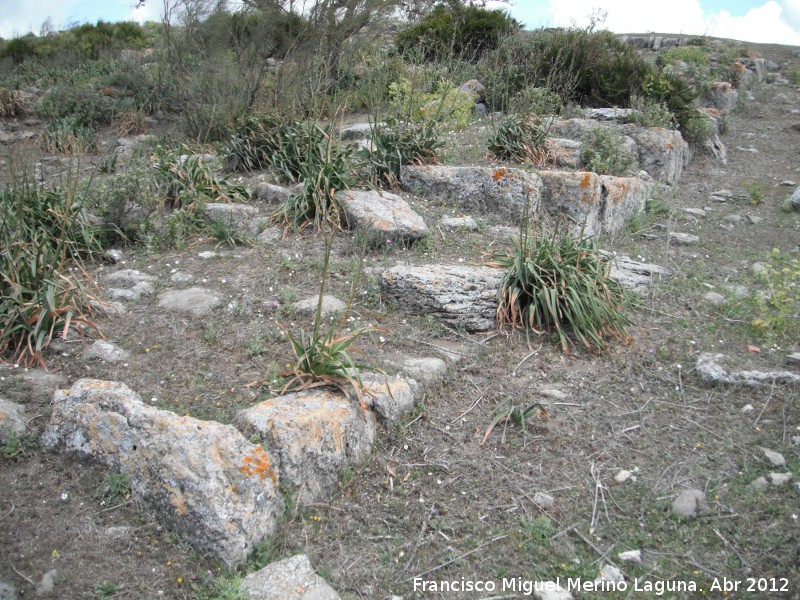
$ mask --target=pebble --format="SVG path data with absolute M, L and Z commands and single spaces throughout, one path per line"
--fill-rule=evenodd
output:
M 790 180 L 784 180 L 779 184 L 780 186 L 793 187 L 797 185 L 798 184 L 794 181 Z
M 697 217 L 706 217 L 707 212 L 703 209 L 697 208 L 684 208 L 683 210 L 686 214 Z
M 199 253 L 198 252 L 198 257 L 205 260 L 216 258 L 222 255 L 219 254 L 219 253 L 211 251 L 204 251 Z
M 618 557 L 621 561 L 630 562 L 637 564 L 642 564 L 642 555 L 641 550 L 636 550 L 628 551 L 619 553 Z
M 751 412 L 756 409 L 754 407 L 754 406 L 750 404 L 746 404 L 743 408 L 742 406 L 741 412 L 746 413 Z
M 773 472 L 768 475 L 773 486 L 781 486 L 788 482 L 792 479 L 792 473 L 781 473 Z
M 669 232 L 669 238 L 671 242 L 677 245 L 686 246 L 693 245 L 699 242 L 699 237 L 694 235 L 685 233 L 677 232 Z
M 724 216 L 724 221 L 734 224 L 739 224 L 743 222 L 745 218 L 738 214 L 733 214 L 725 217 Z
M 783 455 L 777 452 L 765 448 L 761 448 L 765 456 L 770 463 L 774 466 L 786 466 L 786 461 Z
M 717 306 L 724 306 L 727 302 L 726 298 L 723 295 L 716 292 L 709 292 L 703 295 L 703 299 L 710 304 Z
M 623 483 L 632 477 L 632 473 L 627 470 L 621 470 L 614 476 L 614 480 L 619 483 Z
M 755 215 L 747 215 L 747 220 L 752 224 L 757 224 L 763 221 L 763 218 Z
M 710 196 L 714 196 L 728 199 L 732 198 L 734 194 L 731 190 L 727 189 L 723 189 L 713 192 L 710 193 Z
M 555 581 L 538 581 L 534 583 L 533 596 L 538 600 L 573 600 L 573 596 L 569 591 L 565 590 Z
M 554 500 L 553 496 L 543 492 L 537 492 L 533 497 L 533 501 L 538 507 L 543 509 L 550 508 L 554 505 L 555 500 Z
M 593 582 L 599 586 L 604 583 L 620 584 L 624 582 L 625 579 L 620 569 L 612 565 L 606 564 L 600 569 L 599 575 Z
M 705 493 L 700 490 L 694 489 L 683 490 L 673 501 L 671 507 L 673 513 L 686 519 L 690 519 L 696 517 L 699 510 L 703 508 L 706 500 Z
M 765 477 L 760 477 L 749 483 L 748 487 L 751 491 L 758 492 L 764 492 L 767 488 L 768 490 L 769 484 Z
M 121 263 L 124 259 L 124 255 L 121 250 L 115 249 L 110 249 L 105 252 L 105 256 L 111 263 L 116 264 Z

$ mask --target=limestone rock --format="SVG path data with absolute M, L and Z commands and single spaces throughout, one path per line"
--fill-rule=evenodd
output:
M 703 218 L 707 217 L 707 213 L 705 210 L 697 208 L 684 208 L 683 211 L 686 214 L 694 217 Z
M 472 217 L 466 216 L 468 217 L 450 218 L 443 218 L 439 224 L 442 230 L 447 231 L 471 231 L 473 232 L 478 230 L 478 225 Z
M 761 448 L 768 462 L 773 466 L 785 466 L 786 462 L 785 457 L 781 454 L 766 448 Z
M 690 519 L 696 517 L 698 513 L 705 508 L 706 497 L 703 491 L 695 489 L 690 489 L 682 491 L 674 500 L 671 507 L 673 513 L 685 519 Z
M 688 246 L 697 244 L 699 241 L 699 237 L 695 235 L 679 232 L 669 232 L 669 239 L 672 244 L 680 246 Z
M 413 379 L 412 390 L 415 395 L 419 394 L 437 385 L 441 384 L 445 377 L 447 372 L 447 365 L 445 361 L 439 358 L 433 357 L 424 357 L 420 358 L 406 358 L 401 367 L 402 373 Z
M 396 423 L 410 414 L 414 407 L 414 394 L 410 383 L 404 379 L 384 377 L 374 373 L 361 373 L 362 379 L 365 386 L 364 390 L 366 404 L 372 408 L 382 421 L 390 425 Z
M 401 171 L 401 185 L 405 191 L 440 200 L 449 200 L 456 203 L 462 210 L 479 211 L 484 214 L 495 216 L 515 224 L 527 219 L 538 210 L 541 179 L 534 173 L 529 173 L 522 169 L 473 167 L 428 166 L 404 166 Z M 525 211 L 527 205 L 529 213 Z
M 533 597 L 537 600 L 573 600 L 572 594 L 568 591 L 562 588 L 557 581 L 534 581 Z
M 57 578 L 59 574 L 57 569 L 49 569 L 42 577 L 36 587 L 36 595 L 40 597 L 43 596 L 48 596 L 54 592 Z
M 259 226 L 261 222 L 258 209 L 254 207 L 243 204 L 227 203 L 205 203 L 204 215 L 205 219 L 210 222 L 219 222 L 247 235 L 254 235 L 261 229 Z
M 486 90 L 485 86 L 479 81 L 475 79 L 471 79 L 460 86 L 458 90 L 467 94 L 474 100 L 476 104 L 480 104 L 484 102 Z
M 24 417 L 24 408 L 22 405 L 0 398 L 0 445 L 6 444 L 10 437 L 19 438 L 23 436 L 26 432 L 26 421 Z
M 170 282 L 175 285 L 183 286 L 185 285 L 189 285 L 194 282 L 195 278 L 193 274 L 177 271 L 172 273 L 170 277 Z
M 670 269 L 652 263 L 648 263 L 634 260 L 627 256 L 613 256 L 611 265 L 610 276 L 625 286 L 639 293 L 645 293 L 652 287 L 653 283 L 673 274 Z
M 425 266 L 396 266 L 383 273 L 382 286 L 387 295 L 397 301 L 402 309 L 413 314 L 429 315 L 457 328 L 462 327 L 469 331 L 487 331 L 495 328 L 495 314 L 497 306 L 497 294 L 503 275 L 503 270 L 480 266 L 476 267 L 463 265 L 429 265 Z
M 184 290 L 175 290 L 162 293 L 159 298 L 159 306 L 166 309 L 189 313 L 198 316 L 203 316 L 209 314 L 212 309 L 220 305 L 222 300 L 214 291 L 199 287 L 192 287 Z
M 248 439 L 259 438 L 271 455 L 276 457 L 276 465 L 282 482 L 295 490 L 295 500 L 301 504 L 309 503 L 335 488 L 343 471 L 350 465 L 357 464 L 369 456 L 375 436 L 376 422 L 371 412 L 363 414 L 356 401 L 324 389 L 312 389 L 266 400 L 237 414 L 232 424 Z
M 708 292 L 703 295 L 703 300 L 708 303 L 714 306 L 718 307 L 723 306 L 727 303 L 727 299 L 723 295 L 716 292 Z
M 729 372 L 719 364 L 724 358 L 723 354 L 703 353 L 697 357 L 696 371 L 701 381 L 710 386 L 721 384 L 744 385 L 753 387 L 776 384 L 789 384 L 800 385 L 800 375 L 785 371 L 770 371 L 766 372 L 756 371 L 747 371 Z
M 84 359 L 90 360 L 93 359 L 101 360 L 111 364 L 116 364 L 130 359 L 130 353 L 113 343 L 103 340 L 98 340 L 87 347 L 83 354 Z
M 555 503 L 555 499 L 549 494 L 542 492 L 538 492 L 533 495 L 533 502 L 540 508 L 545 509 L 552 508 Z
M 620 560 L 626 562 L 631 562 L 635 564 L 642 564 L 642 555 L 641 550 L 635 550 L 622 552 L 617 555 Z
M 769 486 L 769 482 L 763 477 L 759 477 L 747 485 L 750 491 L 755 492 L 763 492 L 767 490 Z
M 248 600 L 340 600 L 339 595 L 319 576 L 315 573 L 306 555 L 298 555 L 273 563 L 253 573 L 248 574 L 241 583 L 240 590 Z
M 411 209 L 408 203 L 399 196 L 387 192 L 350 190 L 337 192 L 335 198 L 342 206 L 346 223 L 349 229 L 364 232 L 372 236 L 379 236 L 388 240 L 410 242 L 425 237 L 428 232 L 428 228 L 420 215 Z
M 632 125 L 623 125 L 620 130 L 626 135 L 630 136 L 636 143 L 640 168 L 646 171 L 658 181 L 672 185 L 680 180 L 683 169 L 688 163 L 691 156 L 691 150 L 679 131 L 660 128 L 644 128 Z
M 155 282 L 155 277 L 140 272 L 140 271 L 133 269 L 124 269 L 108 274 L 105 278 L 105 283 L 112 285 L 117 285 L 125 287 L 131 287 L 139 283 L 151 283 Z
M 341 129 L 340 134 L 342 141 L 348 141 L 359 140 L 368 138 L 372 135 L 373 123 L 358 123 Z M 384 123 L 379 123 L 378 126 L 384 126 Z
M 283 500 L 277 492 L 278 476 L 273 459 L 262 447 L 249 442 L 232 426 L 185 417 L 147 405 L 125 385 L 115 382 L 81 379 L 71 389 L 57 392 L 54 397 L 52 417 L 40 441 L 45 448 L 64 452 L 105 465 L 130 477 L 133 494 L 164 524 L 178 532 L 199 550 L 211 554 L 231 568 L 245 561 L 255 542 L 274 533 L 283 510 Z
M 794 211 L 800 212 L 800 187 L 797 187 L 789 200 L 789 204 Z
M 124 255 L 121 250 L 117 249 L 109 249 L 104 252 L 104 256 L 107 260 L 113 264 L 117 264 L 123 261 Z
M 612 565 L 604 564 L 601 568 L 598 577 L 593 581 L 596 585 L 600 586 L 604 584 L 621 584 L 625 582 L 625 579 L 620 569 Z M 602 589 L 599 586 L 598 589 Z
M 548 151 L 553 157 L 557 166 L 563 168 L 577 170 L 580 164 L 580 153 L 581 145 L 580 141 L 564 138 L 554 138 L 548 137 L 545 141 L 545 146 Z
M 633 116 L 636 112 L 636 110 L 628 108 L 592 108 L 587 111 L 588 112 L 587 116 L 592 119 L 599 121 L 607 121 L 626 122 L 630 121 Z
M 782 473 L 773 472 L 769 473 L 769 478 L 772 485 L 777 486 L 781 486 L 785 484 L 791 480 L 793 475 L 791 472 Z
M 737 104 L 738 98 L 738 91 L 728 82 L 716 82 L 711 84 L 704 97 L 707 103 L 712 107 L 717 109 L 724 115 L 729 114 L 733 111 Z
M 343 314 L 347 307 L 345 303 L 331 295 L 323 295 L 322 301 L 321 316 L 322 319 L 327 319 L 338 314 Z M 294 310 L 298 313 L 305 316 L 315 316 L 319 299 L 319 295 L 315 295 L 303 299 L 293 304 Z

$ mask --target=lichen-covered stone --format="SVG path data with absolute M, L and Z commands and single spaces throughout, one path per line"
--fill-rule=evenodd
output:
M 173 290 L 162 293 L 159 297 L 159 307 L 167 309 L 190 313 L 196 316 L 202 316 L 207 314 L 222 303 L 222 300 L 216 292 L 202 287 L 193 287 L 183 290 Z
M 22 405 L 0 398 L 0 445 L 7 443 L 10 438 L 19 438 L 25 434 L 26 430 L 26 423 L 24 417 L 24 408 Z
M 425 166 L 404 166 L 401 171 L 401 185 L 405 191 L 427 197 L 454 202 L 461 209 L 471 211 L 475 210 L 514 223 L 529 219 L 538 210 L 541 180 L 537 174 L 514 168 L 458 167 L 427 165 Z
M 654 179 L 671 185 L 676 183 L 680 180 L 683 169 L 688 163 L 691 156 L 691 150 L 679 131 L 662 128 L 644 128 L 631 125 L 624 125 L 621 129 L 624 134 L 632 138 L 636 144 L 640 168 L 648 172 Z
M 241 583 L 240 590 L 248 600 L 340 600 L 339 596 L 313 569 L 306 555 L 297 555 L 292 557 L 273 563 L 253 573 L 248 574 Z
M 344 212 L 345 222 L 349 229 L 364 232 L 371 236 L 379 236 L 388 240 L 410 242 L 425 237 L 428 233 L 428 229 L 422 217 L 412 209 L 408 203 L 399 196 L 388 192 L 348 190 L 336 192 L 335 198 L 342 206 Z
M 335 487 L 347 466 L 361 462 L 370 454 L 375 434 L 376 424 L 375 417 L 368 410 L 364 415 L 356 401 L 324 389 L 314 389 L 286 395 L 267 400 L 237 414 L 232 424 L 250 440 L 256 436 L 276 459 L 282 482 L 295 489 L 295 500 L 302 505 L 312 502 Z
M 378 374 L 366 374 L 362 373 L 361 377 L 365 387 L 365 401 L 372 408 L 382 421 L 390 425 L 395 423 L 411 413 L 414 407 L 414 395 L 410 383 L 404 379 L 382 376 Z
M 232 568 L 245 561 L 255 542 L 274 534 L 283 510 L 283 500 L 277 492 L 279 478 L 274 460 L 264 448 L 248 441 L 232 426 L 185 417 L 144 404 L 138 396 L 126 386 L 116 382 L 81 379 L 71 389 L 59 391 L 54 395 L 52 417 L 41 439 L 43 447 L 100 463 L 129 476 L 133 494 L 165 525 L 176 531 L 199 550 L 211 554 Z
M 503 275 L 503 270 L 481 266 L 455 265 L 430 265 L 409 267 L 400 265 L 385 271 L 382 276 L 382 286 L 387 295 L 397 301 L 403 310 L 409 313 L 433 317 L 455 327 L 462 327 L 469 331 L 484 331 L 494 329 L 497 304 L 497 294 Z

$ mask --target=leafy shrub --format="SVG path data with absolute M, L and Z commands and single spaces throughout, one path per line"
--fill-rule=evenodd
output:
M 757 292 L 754 297 L 754 306 L 756 318 L 751 321 L 752 326 L 769 340 L 786 340 L 790 343 L 796 341 L 800 332 L 800 260 L 781 253 L 779 249 L 772 249 L 768 260 L 758 277 L 766 286 L 766 292 Z
M 42 140 L 45 151 L 52 154 L 62 154 L 70 156 L 75 156 L 93 152 L 97 150 L 97 143 L 95 133 L 89 128 L 79 124 L 73 117 L 66 117 L 47 124 L 45 128 Z
M 548 153 L 545 143 L 552 120 L 544 120 L 538 118 L 511 115 L 505 119 L 490 138 L 487 147 L 489 152 L 501 160 L 508 160 L 518 162 L 529 162 L 535 164 L 542 164 L 546 160 Z
M 522 114 L 532 113 L 538 115 L 556 115 L 561 112 L 563 103 L 561 97 L 556 93 L 541 87 L 529 86 L 515 95 L 512 99 L 510 105 L 511 111 Z
M 599 174 L 621 176 L 627 174 L 629 170 L 637 164 L 637 157 L 623 147 L 620 132 L 613 127 L 597 127 L 587 131 L 584 135 L 581 142 L 580 159 L 584 166 L 589 170 Z
M 460 90 L 450 82 L 441 79 L 432 92 L 426 93 L 415 86 L 415 82 L 406 77 L 397 82 L 389 84 L 390 106 L 394 113 L 417 122 L 434 121 L 451 121 L 460 126 L 466 125 L 473 114 L 475 103 L 473 98 L 469 93 Z
M 689 116 L 685 118 L 681 128 L 681 132 L 686 140 L 698 145 L 702 145 L 713 137 L 716 132 L 716 126 L 711 118 L 707 115 L 699 111 L 695 110 L 689 114 Z
M 453 56 L 476 60 L 487 51 L 493 49 L 503 36 L 520 28 L 521 24 L 498 8 L 493 10 L 471 5 L 463 5 L 451 6 L 439 5 L 418 24 L 398 33 L 395 42 L 398 50 L 401 54 L 411 51 L 426 61 L 438 61 Z
M 39 115 L 47 119 L 54 120 L 71 118 L 77 126 L 92 127 L 110 124 L 113 118 L 115 108 L 112 100 L 99 92 L 86 86 L 76 87 L 72 85 L 63 84 L 56 86 L 45 95 L 40 104 L 38 111 Z
M 648 74 L 643 80 L 641 90 L 642 96 L 649 100 L 663 105 L 673 114 L 682 133 L 687 132 L 693 125 L 692 121 L 698 119 L 698 112 L 696 108 L 696 101 L 701 93 L 682 75 L 668 69 Z
M 787 77 L 793 85 L 800 85 L 800 65 L 794 65 L 788 69 L 787 73 Z
M 35 38 L 32 34 L 24 37 L 16 38 L 7 41 L 0 50 L 0 59 L 10 58 L 16 65 L 34 56 L 35 52 Z
M 588 352 L 602 351 L 608 348 L 607 338 L 628 341 L 626 327 L 631 321 L 623 314 L 631 299 L 625 289 L 609 276 L 610 260 L 599 252 L 593 240 L 555 232 L 549 235 L 541 234 L 525 235 L 520 239 L 514 239 L 511 248 L 504 254 L 494 259 L 489 265 L 506 269 L 498 294 L 497 320 L 500 327 L 510 325 L 535 332 L 557 335 L 563 351 L 569 354 L 576 343 L 567 336 L 569 331 Z
M 82 213 L 82 203 L 72 190 L 59 188 L 47 191 L 24 182 L 15 183 L 0 194 L 0 340 L 0 356 L 11 355 L 14 360 L 28 365 L 44 363 L 43 352 L 55 335 L 67 335 L 69 331 L 85 326 L 95 327 L 89 319 L 91 315 L 90 303 L 94 297 L 82 279 L 81 260 L 89 254 L 100 249 L 93 232 Z
M 405 165 L 437 164 L 438 160 L 437 150 L 443 146 L 437 125 L 431 122 L 423 123 L 402 123 L 389 119 L 383 124 L 374 126 L 371 138 L 372 144 L 358 151 L 357 155 L 364 160 L 364 165 L 370 173 L 369 178 L 377 185 L 382 183 L 394 187 L 399 180 L 401 168 Z
M 22 95 L 19 91 L 0 87 L 0 118 L 11 118 L 25 115 L 27 112 L 24 99 Z
M 668 129 L 675 129 L 677 126 L 677 122 L 674 116 L 670 111 L 663 103 L 659 102 L 639 96 L 634 96 L 631 100 L 631 107 L 635 112 L 632 114 L 631 121 L 636 124 L 643 127 L 660 127 Z

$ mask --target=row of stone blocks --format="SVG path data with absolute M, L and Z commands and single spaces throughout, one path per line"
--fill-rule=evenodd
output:
M 409 382 L 403 379 L 380 379 L 367 384 L 370 409 L 363 412 L 356 402 L 340 394 L 318 389 L 295 393 L 267 400 L 239 413 L 231 425 L 183 416 L 148 405 L 124 384 L 83 378 L 67 390 L 55 392 L 52 417 L 42 437 L 43 447 L 99 463 L 130 477 L 133 495 L 163 524 L 175 531 L 201 551 L 214 556 L 230 568 L 243 563 L 257 542 L 275 534 L 285 513 L 284 493 L 291 493 L 298 504 L 308 504 L 335 489 L 343 470 L 364 460 L 371 452 L 378 420 L 391 423 L 412 409 L 414 400 Z

